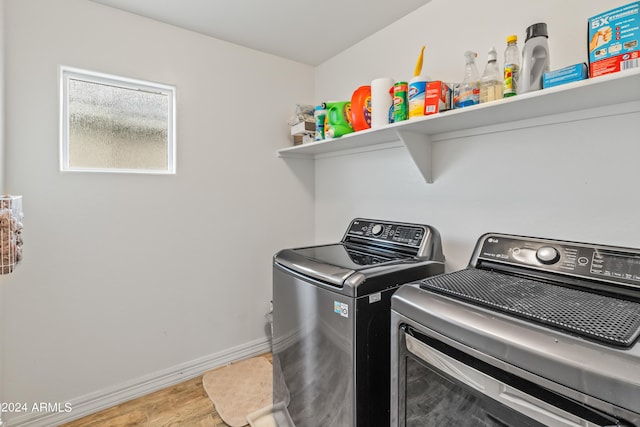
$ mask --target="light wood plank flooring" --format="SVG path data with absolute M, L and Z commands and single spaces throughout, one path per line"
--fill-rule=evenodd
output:
M 150 427 L 229 427 L 218 415 L 213 404 L 207 395 L 202 385 L 202 375 L 195 378 L 176 385 L 102 411 L 63 425 L 59 427 L 131 427 L 135 426 Z M 262 356 L 272 361 L 271 353 Z

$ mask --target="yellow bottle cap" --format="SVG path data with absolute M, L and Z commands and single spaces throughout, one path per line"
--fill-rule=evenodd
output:
M 506 38 L 507 43 L 516 42 L 517 40 L 517 35 L 511 35 Z

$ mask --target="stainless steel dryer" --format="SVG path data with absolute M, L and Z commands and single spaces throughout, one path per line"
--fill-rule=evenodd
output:
M 434 227 L 423 225 L 356 218 L 351 222 L 340 243 L 282 250 L 273 257 L 273 331 L 274 407 L 286 407 L 293 422 L 300 427 L 389 426 L 390 346 L 390 299 L 400 284 L 441 273 L 445 270 L 439 233 Z
M 594 244 L 500 234 L 488 234 L 480 237 L 468 268 L 402 286 L 392 297 L 392 426 L 434 426 L 551 427 L 640 426 L 640 250 Z

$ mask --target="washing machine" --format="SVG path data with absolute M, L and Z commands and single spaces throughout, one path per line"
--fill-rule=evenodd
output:
M 280 250 L 273 258 L 273 355 L 274 374 L 273 406 L 287 411 L 287 418 L 299 427 L 389 426 L 390 400 L 390 298 L 401 284 L 444 273 L 444 258 L 439 232 L 431 225 L 356 218 L 349 225 L 341 241 L 337 243 Z
M 489 232 L 479 239 L 467 268 L 403 285 L 393 296 L 391 314 L 392 367 L 391 394 L 391 427 L 433 427 L 466 425 L 500 427 L 640 426 L 640 249 Z

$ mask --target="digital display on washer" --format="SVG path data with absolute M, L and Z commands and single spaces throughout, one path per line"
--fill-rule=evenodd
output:
M 420 243 L 420 239 L 422 238 L 422 230 L 418 228 L 398 227 L 395 232 L 393 239 L 394 241 L 416 245 Z
M 640 257 L 636 257 L 601 251 L 594 251 L 590 272 L 593 274 L 628 280 L 640 281 Z

